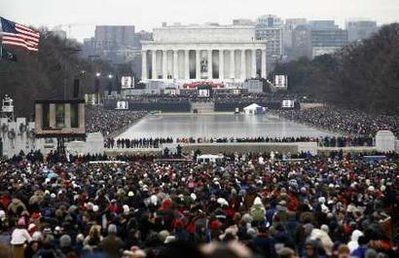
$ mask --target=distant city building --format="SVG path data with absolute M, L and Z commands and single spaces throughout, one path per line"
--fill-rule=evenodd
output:
M 303 18 L 289 18 L 285 20 L 285 27 L 288 28 L 294 29 L 298 26 L 303 25 L 307 25 L 307 19 Z
M 309 24 L 311 32 L 311 37 L 312 57 L 324 54 L 330 54 L 340 49 L 348 44 L 348 34 L 347 30 L 340 29 L 335 23 L 334 21 L 328 20 L 322 21 L 310 21 Z
M 352 42 L 369 38 L 372 34 L 378 31 L 378 29 L 376 21 L 366 20 L 354 20 L 346 22 L 346 29 L 348 32 L 348 42 Z
M 114 64 L 119 64 L 128 62 L 134 59 L 135 57 L 140 55 L 140 37 L 135 32 L 135 26 L 110 26 L 96 26 L 95 32 L 95 36 L 92 38 L 84 40 L 84 45 L 82 51 L 82 56 L 93 59 L 99 59 L 106 60 Z
M 334 20 L 311 20 L 313 21 L 309 21 L 309 25 L 311 30 L 332 30 L 340 28 L 338 27 L 340 26 L 336 25 Z
M 263 15 L 257 19 L 257 23 L 255 27 L 255 36 L 257 40 L 267 41 L 267 64 L 268 72 L 272 70 L 276 62 L 282 58 L 283 54 L 283 21 L 278 17 L 274 15 Z
M 301 57 L 305 57 L 312 58 L 311 34 L 311 31 L 308 25 L 297 25 L 292 31 L 292 47 L 290 52 L 289 59 L 293 60 Z
M 108 26 L 96 26 L 95 31 L 95 38 L 97 41 L 101 41 L 110 42 L 110 44 L 127 46 L 131 46 L 133 43 L 134 38 L 135 34 L 135 26 L 110 26 L 106 25 Z
M 255 22 L 253 20 L 247 19 L 234 19 L 233 21 L 233 25 L 255 25 Z
M 307 26 L 307 20 L 303 18 L 289 18 L 291 19 L 286 19 L 285 22 L 283 30 L 283 50 L 284 56 L 286 56 L 288 60 L 292 60 L 293 59 L 295 54 L 294 45 L 294 30 L 299 26 Z

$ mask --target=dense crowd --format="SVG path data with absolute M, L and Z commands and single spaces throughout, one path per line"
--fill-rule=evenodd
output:
M 93 132 L 101 132 L 104 136 L 108 136 L 113 133 L 117 132 L 124 129 L 128 126 L 145 116 L 148 112 L 141 111 L 119 110 L 106 109 L 101 106 L 87 106 L 85 115 L 86 121 L 86 131 L 90 133 Z
M 202 257 L 240 258 L 283 257 L 398 257 L 398 220 L 399 180 L 398 157 L 389 156 L 385 159 L 371 159 L 360 156 L 345 155 L 341 152 L 327 157 L 308 157 L 302 160 L 282 161 L 273 156 L 257 154 L 227 155 L 221 162 L 197 164 L 194 160 L 181 161 L 166 159 L 156 160 L 151 157 L 125 158 L 126 162 L 89 162 L 83 157 L 70 158 L 62 162 L 45 162 L 39 152 L 0 162 L 0 257 L 10 258 L 7 246 L 11 246 L 13 257 Z
M 219 89 L 212 92 L 212 94 L 208 97 L 198 96 L 198 92 L 195 90 L 185 90 L 181 91 L 179 95 L 171 95 L 165 94 L 161 95 L 145 94 L 138 96 L 130 96 L 125 99 L 132 103 L 141 103 L 164 102 L 172 102 L 195 101 L 205 101 L 228 102 L 234 101 L 235 102 L 260 102 L 264 103 L 268 101 L 281 101 L 285 99 L 300 100 L 303 102 L 311 101 L 309 99 L 300 95 L 284 92 L 263 93 L 265 92 L 258 93 L 240 92 L 236 94 L 232 93 L 230 89 L 223 90 Z
M 170 137 L 164 138 L 145 138 L 133 139 L 119 138 L 117 139 L 108 137 L 105 141 L 105 147 L 113 149 L 114 148 L 158 148 L 162 147 L 162 144 L 185 144 L 208 143 L 281 143 L 304 142 L 317 142 L 320 147 L 338 147 L 361 146 L 373 146 L 373 138 L 369 137 L 360 137 L 327 136 L 325 137 L 284 137 L 280 138 L 264 137 L 241 137 L 243 138 L 228 137 L 214 138 L 216 137 L 204 138 L 201 137 L 197 138 L 192 137 L 182 138 L 175 138 Z
M 174 142 L 172 138 L 168 137 L 169 138 L 151 138 L 129 139 L 123 139 L 119 138 L 115 140 L 114 138 L 109 138 L 105 139 L 105 147 L 108 148 L 157 148 L 161 147 L 162 144 L 168 143 L 172 143 Z
M 282 110 L 274 111 L 279 115 L 288 119 L 307 124 L 328 130 L 348 134 L 373 137 L 378 130 L 392 130 L 398 137 L 399 133 L 399 116 L 379 115 L 368 114 L 358 111 L 329 106 L 327 107 L 320 107 L 301 110 Z

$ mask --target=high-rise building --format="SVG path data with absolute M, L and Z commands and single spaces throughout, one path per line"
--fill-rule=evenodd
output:
M 294 44 L 294 31 L 298 26 L 302 26 L 307 25 L 307 20 L 303 18 L 290 18 L 285 20 L 285 22 L 283 30 L 283 49 L 284 57 L 285 57 L 289 60 L 295 59 L 297 57 L 294 57 L 295 53 Z
M 309 25 L 310 25 L 311 40 L 312 54 L 313 57 L 320 55 L 326 54 L 330 54 L 340 49 L 348 44 L 348 34 L 347 30 L 340 29 L 333 20 L 324 20 L 320 21 L 310 21 Z
M 311 31 L 308 25 L 304 24 L 305 25 L 299 25 L 295 27 L 292 31 L 292 48 L 290 52 L 289 59 L 294 60 L 292 59 L 297 59 L 301 57 L 306 57 L 311 58 L 312 56 L 311 35 Z
M 89 39 L 85 39 L 82 53 L 84 57 L 107 60 L 108 61 L 115 64 L 125 63 L 131 61 L 135 56 L 140 55 L 140 48 L 141 48 L 139 36 L 135 32 L 135 26 L 107 26 L 96 26 L 95 31 L 95 36 Z
M 378 29 L 376 21 L 366 20 L 352 20 L 346 22 L 346 29 L 348 32 L 348 40 L 349 42 L 353 42 L 358 40 L 362 40 L 368 38 L 374 33 L 378 31 Z
M 268 72 L 272 70 L 276 62 L 282 58 L 283 54 L 283 23 L 282 19 L 274 15 L 264 15 L 258 18 L 255 28 L 255 36 L 257 40 L 262 40 L 267 41 L 267 66 Z
M 305 18 L 289 18 L 285 20 L 285 27 L 288 28 L 294 29 L 298 26 L 303 25 L 307 25 L 307 19 Z
M 104 26 L 96 26 L 95 31 L 95 39 L 99 41 L 107 41 L 114 45 L 131 46 L 132 46 L 135 34 L 135 26 L 111 26 L 108 25 Z
M 312 31 L 313 30 L 329 30 L 338 29 L 339 27 L 340 26 L 336 25 L 334 20 L 311 20 L 313 21 L 309 21 L 309 25 Z

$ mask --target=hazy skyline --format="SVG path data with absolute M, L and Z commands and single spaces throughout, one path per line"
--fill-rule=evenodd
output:
M 63 30 L 69 32 L 68 25 L 71 24 L 71 36 L 81 41 L 85 38 L 94 36 L 94 25 L 136 25 L 136 31 L 143 30 L 151 31 L 155 27 L 160 27 L 162 22 L 187 24 L 192 23 L 216 22 L 222 24 L 230 24 L 235 18 L 254 19 L 264 14 L 274 14 L 282 18 L 333 19 L 342 27 L 347 19 L 362 18 L 376 20 L 379 25 L 399 21 L 399 5 L 398 0 L 296 0 L 206 0 L 175 0 L 171 1 L 153 0 L 140 1 L 136 0 L 71 0 L 67 1 L 53 0 L 40 0 L 36 1 L 18 0 L 9 1 L 0 0 L 0 16 L 22 23 L 39 27 L 44 25 L 50 29 L 60 24 Z

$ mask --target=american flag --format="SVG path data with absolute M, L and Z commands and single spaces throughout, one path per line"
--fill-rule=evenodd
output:
M 38 51 L 38 46 L 40 37 L 39 33 L 25 26 L 8 20 L 0 16 L 1 27 L 2 31 L 0 33 L 2 37 L 2 45 L 10 45 L 22 47 L 30 51 L 34 51 L 34 52 Z

